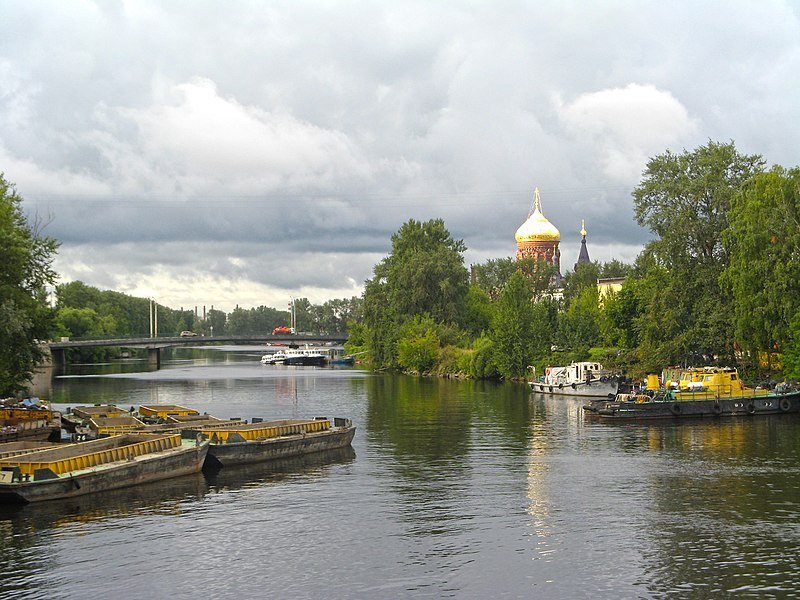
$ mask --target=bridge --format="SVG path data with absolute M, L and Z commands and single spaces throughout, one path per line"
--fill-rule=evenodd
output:
M 156 369 L 160 368 L 162 348 L 181 346 L 215 345 L 228 344 L 255 344 L 262 345 L 267 343 L 282 344 L 289 346 L 310 345 L 341 344 L 347 341 L 347 333 L 339 334 L 259 335 L 194 336 L 103 339 L 79 340 L 66 340 L 48 343 L 52 358 L 52 364 L 59 367 L 65 365 L 65 354 L 67 349 L 108 347 L 131 348 L 146 348 L 148 352 L 148 364 Z

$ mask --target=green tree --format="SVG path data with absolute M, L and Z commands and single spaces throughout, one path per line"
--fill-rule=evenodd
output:
M 5 396 L 21 391 L 30 379 L 36 366 L 44 357 L 39 341 L 49 339 L 53 326 L 53 311 L 47 303 L 46 286 L 55 283 L 56 274 L 52 268 L 52 261 L 58 245 L 54 239 L 41 235 L 40 224 L 37 220 L 29 221 L 21 209 L 22 198 L 16 191 L 15 187 L 0 174 L 0 395 Z
M 650 159 L 641 182 L 633 192 L 636 220 L 658 236 L 646 246 L 643 260 L 651 269 L 644 274 L 648 282 L 641 290 L 650 293 L 643 300 L 640 332 L 649 352 L 672 363 L 687 361 L 707 361 L 716 356 L 728 361 L 733 355 L 732 306 L 720 283 L 720 275 L 729 263 L 728 251 L 723 242 L 723 232 L 727 227 L 731 199 L 743 185 L 762 169 L 764 162 L 760 156 L 740 154 L 732 144 L 709 143 L 692 151 L 679 154 L 668 152 Z
M 784 375 L 789 379 L 800 380 L 800 309 L 795 314 L 790 324 L 789 333 L 789 338 L 782 356 L 782 367 Z
M 598 293 L 596 287 L 585 287 L 576 298 L 572 300 L 567 309 L 559 314 L 559 326 L 561 343 L 568 348 L 583 354 L 599 342 L 600 334 L 600 314 Z
M 461 324 L 464 320 L 468 285 L 468 274 L 463 265 L 462 252 L 466 249 L 463 241 L 453 239 L 441 219 L 419 222 L 412 219 L 403 225 L 392 237 L 392 249 L 389 255 L 375 267 L 373 278 L 366 282 L 363 303 L 364 319 L 368 329 L 367 344 L 375 367 L 392 367 L 397 365 L 397 342 L 399 338 L 399 328 L 407 321 L 417 316 L 427 315 L 437 323 Z
M 756 175 L 732 201 L 729 217 L 729 226 L 725 236 L 726 247 L 730 254 L 730 262 L 725 271 L 723 279 L 733 299 L 736 340 L 747 355 L 755 359 L 759 351 L 772 351 L 776 348 L 784 349 L 791 338 L 790 325 L 800 306 L 800 168 L 788 170 L 778 166 L 769 172 Z
M 439 337 L 436 332 L 437 324 L 429 317 L 416 316 L 405 323 L 400 332 L 400 336 L 397 342 L 397 359 L 399 366 L 408 371 L 420 373 L 428 372 L 435 364 L 441 345 Z
M 491 337 L 494 343 L 495 361 L 500 374 L 508 378 L 524 377 L 528 365 L 532 364 L 535 352 L 532 336 L 534 320 L 534 313 L 531 299 L 532 293 L 530 283 L 523 274 L 516 272 L 510 277 L 503 290 L 498 301 L 497 309 L 492 326 Z
M 63 307 L 57 311 L 56 317 L 59 329 L 58 334 L 75 338 L 99 338 L 113 336 L 116 330 L 116 323 L 111 315 L 101 316 L 92 308 L 81 308 Z
M 463 315 L 464 305 L 468 287 L 468 273 L 463 264 L 463 252 L 467 249 L 462 240 L 454 240 L 440 218 L 422 223 L 411 219 L 392 236 L 392 252 L 376 269 L 376 277 L 385 278 L 390 301 L 401 317 L 429 314 L 435 321 L 459 323 Z

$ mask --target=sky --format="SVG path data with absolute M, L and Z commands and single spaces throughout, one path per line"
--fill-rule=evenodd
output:
M 649 158 L 668 151 L 683 152 L 712 141 L 734 141 L 740 152 L 761 154 L 769 165 L 800 166 L 800 1 L 677 1 L 398 2 L 296 1 L 56 1 L 0 0 L 0 170 L 24 199 L 25 212 L 61 243 L 54 265 L 62 279 L 155 299 L 173 308 L 259 306 L 285 308 L 290 298 L 307 297 L 313 304 L 360 294 L 374 267 L 391 249 L 391 237 L 405 221 L 442 218 L 454 238 L 465 241 L 465 265 L 515 255 L 514 233 L 529 215 L 535 186 L 540 190 L 543 212 L 561 232 L 562 273 L 572 269 L 580 247 L 581 220 L 585 219 L 591 259 L 633 261 L 650 235 L 634 221 L 632 195 Z

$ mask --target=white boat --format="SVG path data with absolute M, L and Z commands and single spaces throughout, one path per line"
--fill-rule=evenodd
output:
M 282 349 L 274 353 L 263 355 L 261 359 L 261 363 L 266 365 L 283 364 L 285 360 L 287 355 Z
M 601 363 L 585 361 L 583 362 L 574 362 L 567 366 L 546 367 L 544 374 L 537 379 L 534 372 L 533 379 L 528 382 L 533 392 L 545 394 L 587 397 L 615 397 L 618 391 L 620 377 L 615 376 L 611 371 L 604 368 Z

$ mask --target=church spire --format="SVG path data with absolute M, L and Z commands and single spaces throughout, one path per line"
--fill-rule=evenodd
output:
M 577 270 L 578 265 L 583 264 L 590 263 L 590 260 L 586 243 L 586 238 L 587 232 L 585 228 L 585 222 L 586 221 L 582 220 L 581 233 L 582 237 L 580 250 L 578 260 L 574 267 L 574 270 Z

